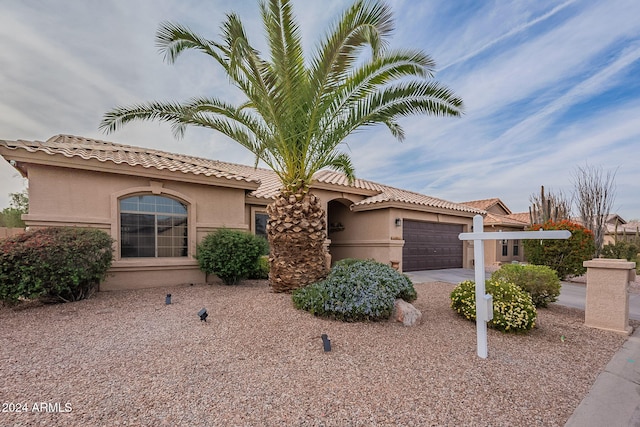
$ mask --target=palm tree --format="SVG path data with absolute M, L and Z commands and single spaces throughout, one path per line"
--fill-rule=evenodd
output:
M 168 62 L 173 63 L 183 51 L 193 49 L 209 55 L 223 67 L 231 81 L 247 96 L 241 105 L 233 105 L 213 97 L 195 98 L 183 103 L 150 102 L 128 107 L 117 107 L 104 115 L 100 128 L 107 132 L 113 132 L 126 123 L 136 120 L 158 120 L 170 123 L 176 136 L 181 137 L 188 125 L 214 129 L 228 136 L 255 154 L 257 163 L 261 160 L 277 174 L 282 184 L 281 191 L 269 208 L 268 234 L 271 250 L 270 282 L 275 291 L 288 291 L 320 280 L 327 275 L 324 212 L 318 198 L 309 192 L 314 173 L 324 168 L 343 172 L 351 182 L 354 178 L 354 169 L 349 156 L 340 150 L 341 143 L 357 128 L 383 123 L 399 141 L 404 138 L 404 132 L 397 120 L 401 117 L 416 114 L 428 114 L 438 116 L 460 116 L 463 102 L 444 86 L 431 80 L 435 64 L 429 56 L 418 50 L 390 50 L 387 43 L 395 25 L 390 9 L 384 2 L 360 0 L 347 9 L 318 46 L 309 61 L 305 62 L 299 28 L 293 16 L 290 0 L 264 0 L 259 5 L 269 47 L 269 58 L 264 58 L 249 42 L 243 25 L 237 14 L 229 13 L 223 23 L 220 42 L 207 39 L 178 24 L 162 22 L 156 36 L 157 44 Z

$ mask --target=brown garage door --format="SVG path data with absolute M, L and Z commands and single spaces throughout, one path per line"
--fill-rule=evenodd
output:
M 431 270 L 435 269 L 462 268 L 463 264 L 463 246 L 462 241 L 458 239 L 458 235 L 463 232 L 463 225 L 426 222 L 406 220 L 403 223 L 403 238 L 405 242 L 403 249 L 403 271 Z

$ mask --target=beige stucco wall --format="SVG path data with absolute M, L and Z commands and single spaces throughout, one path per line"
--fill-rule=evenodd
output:
M 635 280 L 635 262 L 629 262 L 623 259 L 594 259 L 582 263 L 587 269 L 587 284 L 585 306 L 585 326 L 614 331 L 628 335 L 632 332 L 632 328 L 629 324 L 629 299 L 628 284 Z
M 411 220 L 457 224 L 463 225 L 463 232 L 471 231 L 473 218 L 440 213 L 404 209 L 400 207 L 391 207 L 372 210 L 360 210 L 352 211 L 346 206 L 338 204 L 332 204 L 329 213 L 329 226 L 338 222 L 345 227 L 342 231 L 329 232 L 328 236 L 331 242 L 330 249 L 333 262 L 345 258 L 371 258 L 383 263 L 396 266 L 402 271 L 403 228 L 404 220 Z M 473 268 L 473 248 L 466 240 L 463 244 L 463 266 Z M 396 219 L 400 219 L 400 225 L 396 225 Z M 338 199 L 347 204 L 348 200 Z
M 59 226 L 84 226 L 98 228 L 107 232 L 117 241 L 119 237 L 119 217 L 118 202 L 120 198 L 138 194 L 156 194 L 175 198 L 189 206 L 189 249 L 187 258 L 153 258 L 121 259 L 119 252 L 119 245 L 115 244 L 114 261 L 108 277 L 100 289 L 105 290 L 148 287 L 184 283 L 203 282 L 205 278 L 194 258 L 197 243 L 208 233 L 220 227 L 249 230 L 249 226 L 245 220 L 245 190 L 236 188 L 229 188 L 135 176 L 37 165 L 29 165 L 29 185 L 30 203 L 29 214 L 23 216 L 29 227 Z
M 118 242 L 114 246 L 114 262 L 107 279 L 101 286 L 101 290 L 127 289 L 201 282 L 206 280 L 193 257 L 198 243 L 206 234 L 222 227 L 253 231 L 253 214 L 265 209 L 267 201 L 247 198 L 247 188 L 229 187 L 223 187 L 219 181 L 209 185 L 203 177 L 192 178 L 196 182 L 190 182 L 181 175 L 168 171 L 148 171 L 140 167 L 120 166 L 95 162 L 98 170 L 78 169 L 29 163 L 28 170 L 30 201 L 30 212 L 23 217 L 30 227 L 62 226 L 82 226 L 103 229 L 117 241 L 120 233 L 119 199 L 138 194 L 157 194 L 177 199 L 188 206 L 188 256 L 183 258 L 120 258 Z M 371 258 L 387 264 L 396 264 L 402 270 L 402 225 L 396 226 L 396 219 L 400 219 L 402 224 L 405 219 L 447 223 L 463 224 L 465 232 L 471 230 L 472 218 L 467 214 L 460 216 L 448 214 L 409 210 L 396 206 L 384 206 L 379 209 L 353 210 L 348 207 L 372 194 L 354 194 L 323 188 L 316 188 L 312 190 L 321 200 L 328 216 L 328 242 L 333 261 L 349 257 L 366 259 Z M 473 251 L 468 242 L 464 242 L 463 257 L 464 267 L 473 267 Z M 332 223 L 341 223 L 344 227 L 343 231 L 330 230 Z
M 508 252 L 508 256 L 502 256 L 502 240 L 488 240 L 484 242 L 485 256 L 485 265 L 488 266 L 494 265 L 495 266 L 513 262 L 525 262 L 523 240 L 519 240 L 518 245 L 518 256 L 513 255 L 514 240 L 507 240 Z M 497 232 L 502 231 L 506 232 L 517 231 L 522 231 L 522 228 L 514 228 L 502 226 L 498 227 L 488 226 L 484 226 L 484 232 Z
M 402 246 L 404 242 L 401 237 L 394 236 L 395 226 L 391 224 L 391 212 L 387 209 L 362 212 L 351 212 L 348 207 L 338 204 L 332 206 L 329 226 L 330 230 L 328 236 L 331 242 L 329 247 L 333 262 L 346 258 L 353 258 L 372 259 L 387 264 L 401 265 L 402 257 Z M 340 222 L 345 228 L 341 231 L 331 231 L 331 223 Z

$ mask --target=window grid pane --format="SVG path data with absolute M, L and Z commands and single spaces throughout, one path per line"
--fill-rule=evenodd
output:
M 122 258 L 131 257 L 184 257 L 188 256 L 187 209 L 185 205 L 175 200 L 165 197 L 153 195 L 141 195 L 120 200 L 121 218 L 121 254 Z

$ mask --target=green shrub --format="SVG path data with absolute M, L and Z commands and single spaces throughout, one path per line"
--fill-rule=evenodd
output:
M 534 327 L 537 316 L 537 312 L 530 295 L 514 284 L 500 280 L 489 279 L 485 283 L 486 292 L 493 296 L 493 319 L 488 322 L 488 326 L 506 332 L 528 331 Z M 475 281 L 464 281 L 455 287 L 451 294 L 451 307 L 458 313 L 470 320 L 476 320 L 475 292 Z
M 561 283 L 555 271 L 547 266 L 537 265 L 505 264 L 497 271 L 492 274 L 491 279 L 496 280 L 501 280 L 515 284 L 531 295 L 533 302 L 536 307 L 546 307 L 548 303 L 555 302 L 560 293 Z
M 112 261 L 112 247 L 113 241 L 109 235 L 101 230 L 66 227 L 62 228 L 47 228 L 14 236 L 0 241 L 0 298 L 4 303 L 13 304 L 22 299 L 42 298 L 51 301 L 76 301 L 88 297 L 105 277 Z
M 200 269 L 208 274 L 216 274 L 226 285 L 233 285 L 255 273 L 260 257 L 268 252 L 268 245 L 265 239 L 247 232 L 227 229 L 220 229 L 206 236 L 198 246 L 196 256 Z
M 635 244 L 621 240 L 613 244 L 609 243 L 603 246 L 601 253 L 602 257 L 612 259 L 625 259 L 629 261 L 636 261 L 636 259 L 640 250 Z
M 269 258 L 267 255 L 264 255 L 259 257 L 253 272 L 249 276 L 250 279 L 264 280 L 269 278 L 269 273 L 270 269 Z
M 417 298 L 417 294 L 409 278 L 386 265 L 372 260 L 342 260 L 335 265 L 326 279 L 294 291 L 292 297 L 295 307 L 310 312 L 314 315 L 333 318 L 345 321 L 372 321 L 388 319 L 392 313 L 395 300 L 399 298 L 412 302 Z
M 536 224 L 530 229 L 535 230 L 567 230 L 571 231 L 571 237 L 565 240 L 561 239 L 540 240 L 532 239 L 524 240 L 525 255 L 530 264 L 545 265 L 556 271 L 560 280 L 572 275 L 583 275 L 587 269 L 582 265 L 584 261 L 592 259 L 595 253 L 595 246 L 593 232 L 580 225 L 564 220 L 559 222 L 549 221 L 542 225 Z

